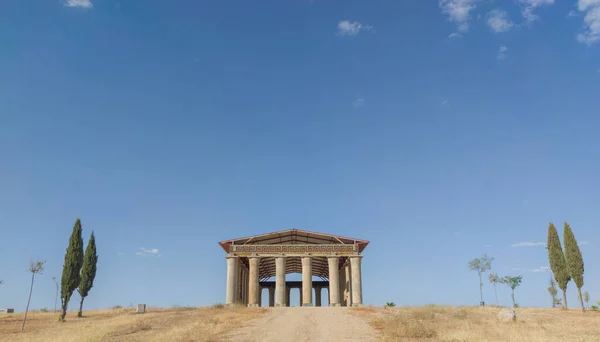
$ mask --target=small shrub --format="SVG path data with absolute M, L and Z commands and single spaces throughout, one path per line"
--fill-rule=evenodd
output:
M 599 307 L 596 305 L 591 305 L 590 308 L 590 310 L 594 311 L 598 311 Z
M 124 308 L 120 305 L 116 305 L 111 308 L 115 310 L 117 309 L 121 309 Z
M 514 308 L 519 308 L 519 304 L 517 303 L 515 303 L 514 306 Z
M 170 308 L 175 309 L 179 311 L 183 311 L 194 310 L 197 308 L 190 306 L 186 306 L 174 305 Z
M 225 308 L 225 304 L 219 303 L 217 303 L 213 305 L 212 308 L 217 309 L 221 309 Z
M 48 308 L 44 307 L 45 308 L 41 308 L 40 311 L 41 312 L 45 313 L 49 312 Z
M 385 307 L 394 307 L 397 305 L 393 302 L 386 302 Z

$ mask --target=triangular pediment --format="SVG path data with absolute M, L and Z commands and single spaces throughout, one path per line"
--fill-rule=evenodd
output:
M 357 244 L 359 247 L 359 251 L 362 251 L 370 241 L 358 239 L 339 236 L 297 229 L 289 229 L 280 231 L 234 239 L 218 242 L 227 253 L 230 249 L 229 246 L 234 245 L 252 245 L 256 244 L 263 245 L 316 244 Z

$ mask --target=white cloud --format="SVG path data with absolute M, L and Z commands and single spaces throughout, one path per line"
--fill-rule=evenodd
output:
M 347 20 L 343 20 L 338 23 L 337 27 L 338 29 L 336 34 L 340 36 L 355 36 L 362 31 L 372 31 L 373 27 L 368 25 L 364 25 L 356 21 L 352 22 Z
M 88 8 L 92 8 L 93 6 L 91 0 L 68 0 L 65 2 L 65 6 L 68 7 Z
M 468 30 L 469 13 L 477 6 L 474 4 L 480 0 L 439 0 L 439 6 L 444 14 L 448 16 L 449 20 L 457 24 L 459 32 L 467 32 Z
M 353 106 L 356 107 L 360 107 L 364 106 L 365 102 L 365 99 L 363 98 L 358 98 L 353 102 Z
M 140 248 L 138 252 L 136 252 L 136 255 L 141 256 L 160 256 L 159 251 L 159 250 L 155 248 L 150 249 L 142 248 L 144 247 Z
M 511 247 L 531 247 L 542 246 L 546 246 L 546 243 L 544 242 L 521 242 L 513 244 L 512 243 Z
M 498 48 L 497 59 L 505 59 L 507 57 L 507 53 L 508 49 L 506 46 L 500 46 L 499 50 Z
M 487 22 L 488 26 L 492 29 L 493 32 L 498 33 L 509 31 L 515 24 L 510 20 L 506 11 L 500 9 L 496 9 L 489 12 Z
M 540 266 L 540 267 L 532 269 L 522 268 L 512 268 L 509 270 L 514 271 L 521 271 L 537 273 L 541 272 L 545 272 L 550 270 L 549 266 Z
M 447 100 L 443 100 L 445 101 L 442 101 L 441 105 L 443 106 L 447 105 L 449 101 Z
M 451 33 L 448 37 L 448 39 L 458 39 L 463 37 L 460 33 L 454 32 L 455 33 Z
M 576 11 L 572 10 L 568 12 L 567 17 L 574 17 L 578 16 L 578 13 Z
M 584 18 L 584 32 L 578 35 L 577 38 L 578 41 L 585 44 L 590 45 L 594 44 L 600 41 L 600 0 L 578 0 L 578 9 L 582 12 L 586 12 Z
M 546 5 L 550 5 L 554 4 L 555 0 L 519 0 L 522 6 L 522 14 L 526 21 L 526 22 L 531 23 L 539 19 L 539 16 L 538 16 L 532 12 L 537 8 Z

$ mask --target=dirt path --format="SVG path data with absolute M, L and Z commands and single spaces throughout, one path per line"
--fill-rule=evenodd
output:
M 367 322 L 350 314 L 347 308 L 313 307 L 289 307 L 287 308 L 273 308 L 264 316 L 253 321 L 247 326 L 233 333 L 230 337 L 229 341 L 293 341 L 297 342 L 336 341 L 378 341 L 378 334 Z

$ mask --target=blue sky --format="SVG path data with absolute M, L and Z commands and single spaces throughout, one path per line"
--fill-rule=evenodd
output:
M 99 253 L 98 278 L 85 304 L 89 309 L 146 302 L 149 306 L 206 305 L 224 301 L 226 262 L 218 241 L 278 230 L 297 228 L 371 240 L 363 258 L 364 303 L 379 305 L 391 300 L 400 305 L 444 304 L 475 305 L 479 302 L 477 274 L 468 270 L 467 261 L 485 252 L 496 258 L 493 269 L 501 275 L 524 275 L 515 297 L 522 306 L 549 306 L 546 250 L 537 243 L 545 241 L 548 222 L 553 221 L 562 233 L 562 221 L 570 222 L 586 261 L 585 287 L 594 302 L 600 298 L 598 187 L 600 137 L 598 113 L 600 82 L 600 1 L 521 0 L 512 2 L 465 0 L 419 1 L 256 1 L 74 0 L 66 1 L 9 0 L 0 2 L 0 280 L 0 307 L 25 308 L 30 277 L 25 270 L 31 259 L 47 259 L 46 272 L 36 280 L 32 308 L 54 306 L 54 276 L 60 277 L 65 250 L 76 217 L 82 219 L 85 242 L 94 229 Z M 487 282 L 483 292 L 488 303 L 493 302 L 493 288 Z M 499 287 L 500 303 L 509 304 L 509 290 Z M 572 282 L 568 291 L 570 304 L 576 304 L 576 291 Z

